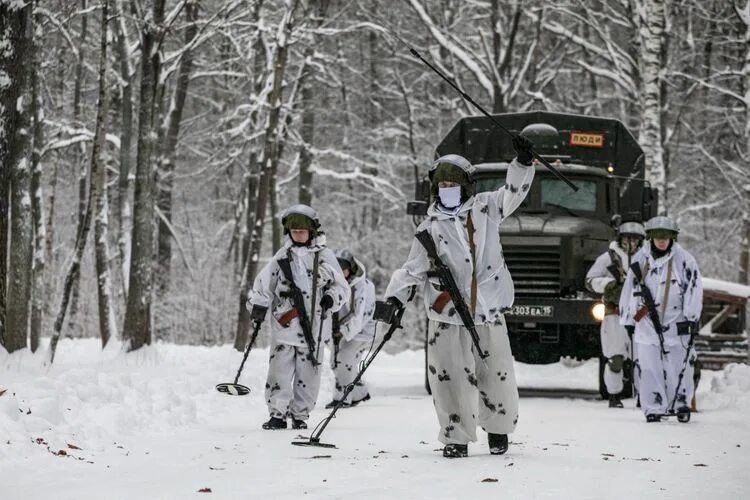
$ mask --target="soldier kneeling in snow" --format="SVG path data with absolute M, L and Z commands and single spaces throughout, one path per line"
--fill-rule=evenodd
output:
M 690 421 L 690 403 L 693 393 L 693 369 L 696 357 L 693 347 L 693 340 L 697 332 L 702 310 L 702 282 L 698 266 L 692 255 L 676 242 L 679 229 L 676 223 L 668 217 L 659 216 L 651 219 L 645 224 L 646 235 L 649 242 L 633 258 L 633 263 L 627 275 L 620 300 L 620 320 L 622 325 L 634 332 L 636 367 L 639 378 L 640 404 L 648 422 L 658 422 L 664 414 L 676 414 L 679 422 Z M 636 265 L 639 273 L 634 272 Z
M 330 362 L 335 375 L 335 386 L 333 399 L 325 408 L 332 408 L 339 403 L 346 389 L 357 376 L 360 362 L 366 352 L 371 348 L 376 333 L 376 323 L 373 319 L 375 303 L 375 288 L 371 281 L 367 279 L 364 265 L 352 255 L 350 251 L 345 249 L 337 252 L 337 259 L 350 286 L 351 292 L 348 303 L 333 315 L 333 355 Z M 342 408 L 355 406 L 370 399 L 369 389 L 361 378 L 343 403 Z
M 587 273 L 586 286 L 593 292 L 602 294 L 605 308 L 605 316 L 602 322 L 600 334 L 603 355 L 607 358 L 604 374 L 604 380 L 609 396 L 609 408 L 622 408 L 621 393 L 623 389 L 623 376 L 625 365 L 631 357 L 631 341 L 625 329 L 619 322 L 619 303 L 625 277 L 632 257 L 640 247 L 645 236 L 643 225 L 638 222 L 626 222 L 619 225 L 617 240 L 610 243 L 608 251 L 600 255 Z
M 306 421 L 316 402 L 319 390 L 321 371 L 319 367 L 322 352 L 321 343 L 329 344 L 331 331 L 330 313 L 338 311 L 348 300 L 350 290 L 332 251 L 325 246 L 325 236 L 321 231 L 317 214 L 310 206 L 296 205 L 286 210 L 282 219 L 284 230 L 289 239 L 257 276 L 248 305 L 253 321 L 264 321 L 267 309 L 271 309 L 271 339 L 269 368 L 266 385 L 266 399 L 271 419 L 263 424 L 263 430 L 287 429 L 287 417 L 291 417 L 293 429 L 307 429 Z
M 530 141 L 518 135 L 513 141 L 518 157 L 509 164 L 505 186 L 494 192 L 473 193 L 472 166 L 469 161 L 458 155 L 443 156 L 435 161 L 429 174 L 437 199 L 428 211 L 428 218 L 417 228 L 417 234 L 424 230 L 431 236 L 441 261 L 449 268 L 478 333 L 479 352 L 447 291 L 430 275 L 431 260 L 422 244 L 415 237 L 407 262 L 394 273 L 386 292 L 386 302 L 394 310 L 400 309 L 419 286 L 422 290 L 429 320 L 428 358 L 429 380 L 441 429 L 438 438 L 444 445 L 443 456 L 449 458 L 468 456 L 468 441 L 476 441 L 476 420 L 487 433 L 491 454 L 504 454 L 508 448 L 508 434 L 514 431 L 518 418 L 518 395 L 511 352 L 503 313 L 512 306 L 514 298 L 513 283 L 503 257 L 499 235 L 499 224 L 521 205 L 529 190 L 534 174 Z

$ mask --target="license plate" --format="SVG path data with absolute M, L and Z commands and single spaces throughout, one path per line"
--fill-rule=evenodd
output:
M 554 306 L 548 305 L 515 305 L 510 309 L 509 315 L 516 316 L 539 317 L 552 317 L 554 314 Z

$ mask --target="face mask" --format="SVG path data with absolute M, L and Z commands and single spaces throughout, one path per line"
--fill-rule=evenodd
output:
M 447 208 L 452 208 L 457 206 L 460 204 L 461 194 L 461 186 L 454 186 L 456 187 L 439 188 L 439 195 L 440 201 L 443 206 Z

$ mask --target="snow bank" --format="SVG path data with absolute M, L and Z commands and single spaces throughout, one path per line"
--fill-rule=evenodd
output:
M 9 355 L 3 350 L 0 354 L 0 387 L 8 390 L 0 399 L 0 456 L 18 446 L 39 447 L 38 439 L 54 450 L 65 448 L 68 443 L 89 449 L 99 449 L 124 436 L 170 432 L 176 428 L 208 421 L 221 410 L 225 411 L 237 403 L 230 401 L 216 406 L 216 399 L 222 396 L 213 389 L 216 383 L 233 379 L 242 356 L 228 345 L 219 347 L 200 347 L 157 344 L 132 353 L 122 352 L 120 344 L 114 343 L 103 352 L 97 339 L 60 341 L 55 364 L 51 367 L 44 366 L 47 348 L 41 348 L 35 355 L 26 350 Z M 260 351 L 249 356 L 241 381 L 253 388 L 262 388 L 265 378 L 266 352 Z M 263 405 L 255 389 L 254 397 L 244 398 L 243 406 Z
M 737 364 L 733 363 L 726 366 L 722 372 L 718 372 L 711 380 L 710 389 L 707 393 L 701 395 L 700 404 L 702 409 L 716 410 L 726 408 L 746 409 L 750 411 L 750 366 L 742 364 Z

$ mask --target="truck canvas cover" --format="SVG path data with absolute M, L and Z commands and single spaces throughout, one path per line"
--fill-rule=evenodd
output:
M 560 144 L 555 147 L 536 148 L 538 153 L 551 160 L 559 159 L 566 164 L 578 164 L 606 169 L 612 166 L 614 175 L 626 177 L 644 178 L 644 153 L 634 137 L 619 120 L 541 111 L 501 114 L 492 116 L 513 133 L 519 133 L 528 125 L 536 123 L 548 124 L 559 130 Z M 454 153 L 463 156 L 473 164 L 509 162 L 514 158 L 515 154 L 510 137 L 500 129 L 486 116 L 461 118 L 436 148 L 437 156 Z

